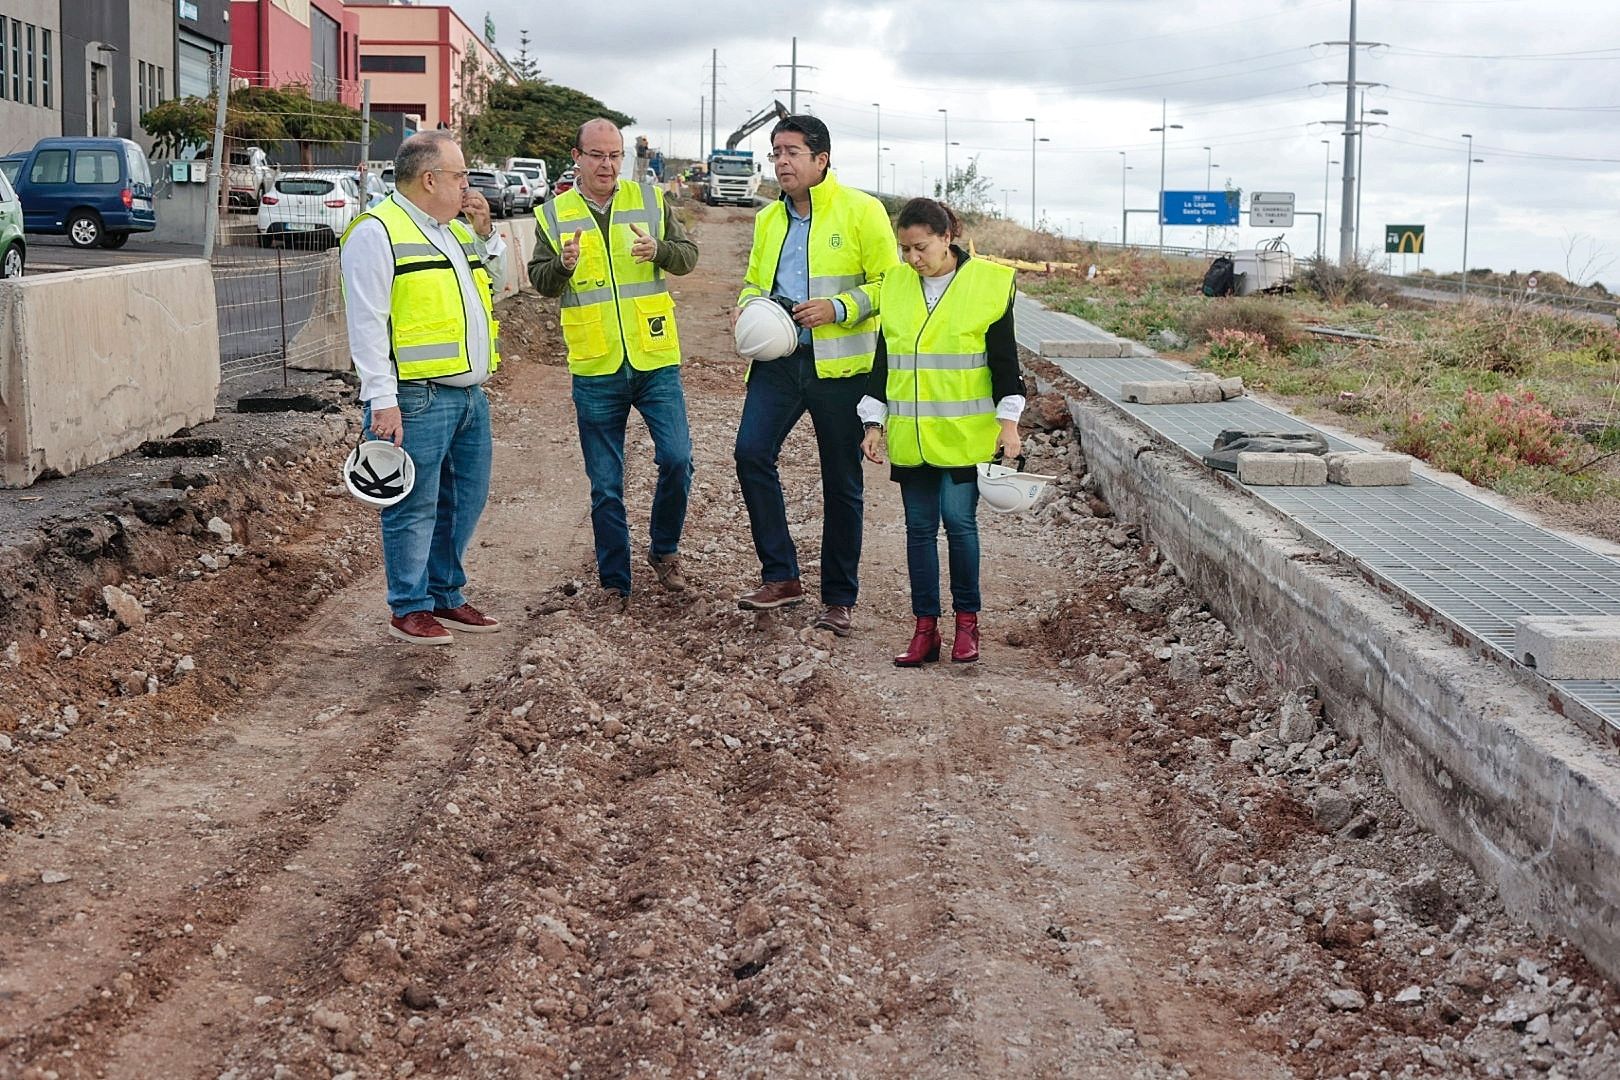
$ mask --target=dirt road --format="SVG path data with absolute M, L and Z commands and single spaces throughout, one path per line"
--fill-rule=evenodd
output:
M 880 469 L 869 472 L 862 598 L 849 640 L 808 629 L 811 609 L 756 617 L 732 601 L 758 575 L 729 455 L 743 396 L 724 325 L 749 238 L 747 214 L 698 210 L 699 272 L 676 285 L 698 471 L 684 547 L 693 584 L 685 596 L 660 593 L 642 564 L 627 614 L 595 600 L 586 494 L 553 314 L 531 294 L 506 306 L 512 363 L 495 386 L 496 484 L 473 561 L 473 600 L 508 621 L 504 633 L 428 654 L 387 640 L 372 521 L 330 489 L 330 459 L 290 467 L 297 503 L 260 514 L 223 570 L 126 578 L 150 612 L 139 627 L 75 629 L 97 601 L 80 595 L 46 620 L 41 643 L 0 674 L 17 719 L 0 756 L 0 799 L 16 820 L 0 837 L 0 1076 L 186 1078 L 749 1076 L 1375 1077 L 1620 1074 L 1616 995 L 1577 955 L 1509 920 L 1479 880 L 1393 804 L 1366 758 L 1321 722 L 1309 692 L 1267 687 L 1240 647 L 1141 538 L 1120 527 L 1083 484 L 1084 457 L 1052 401 L 1032 410 L 1034 463 L 1066 479 L 1036 515 L 984 518 L 986 659 L 975 667 L 892 668 L 909 620 L 899 496 Z M 791 522 L 812 580 L 819 527 L 813 448 L 806 423 L 784 452 Z M 654 468 L 644 428 L 632 421 L 626 492 L 641 543 Z

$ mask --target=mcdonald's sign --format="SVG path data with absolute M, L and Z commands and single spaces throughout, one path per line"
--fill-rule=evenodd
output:
M 1423 254 L 1425 226 L 1421 224 L 1415 225 L 1387 225 L 1385 253 L 1408 253 Z

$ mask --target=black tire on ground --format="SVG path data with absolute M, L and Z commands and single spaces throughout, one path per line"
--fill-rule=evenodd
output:
M 21 242 L 13 242 L 0 257 L 0 278 L 19 278 L 23 276 L 25 267 L 25 254 Z
M 106 249 L 118 249 L 123 247 L 126 243 L 130 234 L 126 232 L 106 232 L 102 240 L 101 246 Z
M 67 224 L 67 232 L 71 245 L 81 248 L 92 248 L 101 244 L 104 234 L 103 224 L 98 214 L 91 210 L 76 210 L 70 217 Z

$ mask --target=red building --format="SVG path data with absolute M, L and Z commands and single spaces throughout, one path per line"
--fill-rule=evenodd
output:
M 359 21 L 356 13 L 346 8 L 343 0 L 231 0 L 232 51 L 231 75 L 259 86 L 307 85 L 316 99 L 338 100 L 355 107 L 360 106 L 359 59 Z

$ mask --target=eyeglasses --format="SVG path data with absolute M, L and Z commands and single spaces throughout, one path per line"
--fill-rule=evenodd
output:
M 813 152 L 795 147 L 790 147 L 780 150 L 774 150 L 767 154 L 767 159 L 774 163 L 784 159 L 792 161 L 813 156 Z
M 468 176 L 471 170 L 467 169 L 459 170 L 434 169 L 425 171 L 448 177 L 454 181 L 462 179 Z
M 582 151 L 579 156 L 589 159 L 596 164 L 609 163 L 616 165 L 622 163 L 625 157 L 624 152 L 608 153 L 603 153 L 595 151 Z

